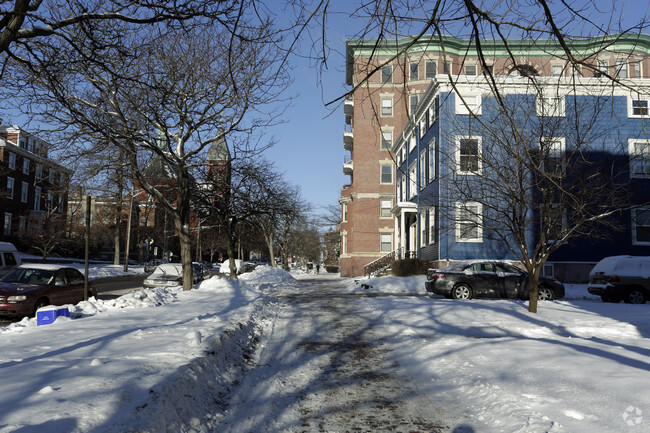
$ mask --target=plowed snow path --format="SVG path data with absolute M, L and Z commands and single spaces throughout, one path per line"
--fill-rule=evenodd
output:
M 260 341 L 256 365 L 243 377 L 242 382 L 228 402 L 228 408 L 217 432 L 444 432 L 448 430 L 434 404 L 427 396 L 418 393 L 417 388 L 395 364 L 388 361 L 389 347 L 382 342 L 380 330 L 373 329 L 372 322 L 360 306 L 366 299 L 362 296 L 346 294 L 338 279 L 301 280 L 305 287 L 301 294 L 284 295 L 276 307 L 277 316 L 272 326 Z

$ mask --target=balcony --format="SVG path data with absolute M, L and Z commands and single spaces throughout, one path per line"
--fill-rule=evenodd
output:
M 343 171 L 344 175 L 352 175 L 353 169 L 353 161 L 351 160 L 343 163 Z
M 344 104 L 344 114 L 346 117 L 346 123 L 349 124 L 354 112 L 354 103 L 352 98 L 350 97 L 349 97 L 345 99 Z
M 344 149 L 348 151 L 352 151 L 353 145 L 353 132 L 349 131 L 344 131 L 343 142 L 344 140 Z

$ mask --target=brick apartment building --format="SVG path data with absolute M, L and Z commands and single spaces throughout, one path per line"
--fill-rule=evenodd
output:
M 64 224 L 67 207 L 69 182 L 72 172 L 48 158 L 49 144 L 18 126 L 0 126 L 0 207 L 3 219 L 3 229 L 1 239 L 14 242 L 23 238 L 28 234 L 36 234 L 46 227 L 52 231 L 56 223 Z
M 404 155 L 393 155 L 390 150 L 404 129 L 410 116 L 414 116 L 420 102 L 433 78 L 443 82 L 455 77 L 466 81 L 481 76 L 484 72 L 468 41 L 446 36 L 441 43 L 439 39 L 424 37 L 414 43 L 412 38 L 382 43 L 371 40 L 352 40 L 347 42 L 346 81 L 353 88 L 345 104 L 346 129 L 344 133 L 344 149 L 350 152 L 343 168 L 345 174 L 350 175 L 350 183 L 343 187 L 340 201 L 342 208 L 341 241 L 341 276 L 363 275 L 365 265 L 387 254 L 396 253 L 402 245 L 398 245 L 398 238 L 404 239 L 405 234 L 398 235 L 397 230 L 405 230 L 394 223 L 393 214 L 408 212 L 408 203 L 400 205 L 395 193 L 395 183 L 414 176 L 406 167 Z M 564 62 L 561 48 L 553 40 L 531 45 L 531 41 L 511 41 L 509 49 L 517 56 L 518 64 L 514 67 L 501 41 L 483 41 L 483 47 L 488 67 L 494 75 L 518 75 L 563 76 L 570 77 L 574 74 L 595 77 L 600 69 L 615 77 L 643 79 L 650 76 L 647 54 L 646 38 L 640 41 L 632 35 L 613 47 L 597 38 L 582 40 L 576 48 L 585 53 L 585 57 L 591 56 L 597 71 L 575 71 Z M 402 51 L 411 44 L 407 54 L 396 59 L 390 60 L 396 52 Z M 644 47 L 640 51 L 635 49 L 639 43 Z M 368 74 L 369 80 L 362 82 Z

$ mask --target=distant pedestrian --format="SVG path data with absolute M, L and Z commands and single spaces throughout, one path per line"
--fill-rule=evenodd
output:
M 318 274 L 320 269 L 320 265 L 318 262 L 316 265 L 316 273 Z

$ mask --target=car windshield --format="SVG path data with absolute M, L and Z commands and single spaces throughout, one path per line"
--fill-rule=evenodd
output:
M 0 281 L 7 283 L 14 283 L 30 285 L 44 285 L 49 283 L 53 276 L 54 272 L 53 270 L 22 268 L 14 268 L 0 279 Z
M 454 272 L 462 272 L 468 265 L 469 264 L 463 262 L 459 262 L 445 267 L 438 270 L 441 270 L 439 271 Z

